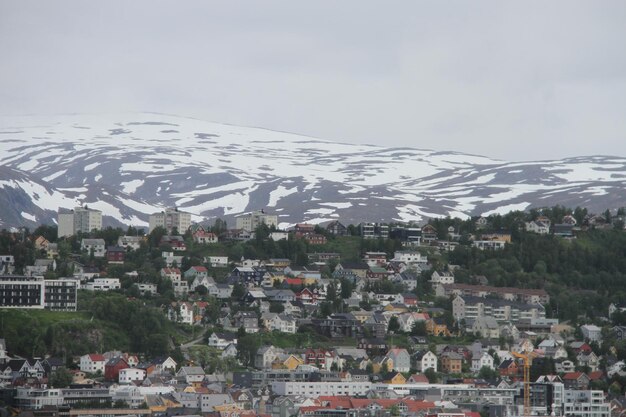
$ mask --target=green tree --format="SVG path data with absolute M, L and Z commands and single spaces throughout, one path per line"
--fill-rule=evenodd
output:
M 52 372 L 49 378 L 49 384 L 54 388 L 65 388 L 69 386 L 72 382 L 72 374 L 64 367 L 59 367 L 56 371 Z
M 392 316 L 389 321 L 388 328 L 388 332 L 393 333 L 391 332 L 395 333 L 400 329 L 400 325 L 397 316 Z

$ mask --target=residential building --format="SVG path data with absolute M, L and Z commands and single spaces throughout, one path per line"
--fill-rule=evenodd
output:
M 221 268 L 226 267 L 229 265 L 228 258 L 227 256 L 208 256 L 205 260 L 205 262 L 209 263 L 213 268 Z
M 231 343 L 237 343 L 236 335 L 228 333 L 223 333 L 213 332 L 208 339 L 208 346 L 213 347 L 220 349 L 224 349 Z
M 604 392 L 599 390 L 570 390 L 566 389 L 564 393 L 563 415 L 575 417 L 608 417 L 611 415 L 610 408 L 610 403 L 606 403 Z
M 506 242 L 503 240 L 476 240 L 472 242 L 473 246 L 481 250 L 501 250 L 505 248 Z
M 347 227 L 338 221 L 332 221 L 326 226 L 326 230 L 331 234 L 337 236 L 343 236 L 347 235 Z
M 445 373 L 455 373 L 453 374 L 461 373 L 462 369 L 462 365 L 463 357 L 459 354 L 455 352 L 443 352 L 440 357 L 441 363 L 441 371 Z
M 14 269 L 14 256 L 10 255 L 0 255 L 0 275 L 8 274 L 9 275 L 13 273 Z
M 125 249 L 137 250 L 141 247 L 141 243 L 144 241 L 145 237 L 143 236 L 120 236 L 118 239 L 117 245 Z
M 0 276 L 0 305 L 4 308 L 34 308 L 43 309 L 45 305 L 45 283 L 43 277 L 7 276 Z
M 98 372 L 104 374 L 106 362 L 104 355 L 98 354 L 87 354 L 80 357 L 79 367 L 81 371 L 88 373 L 94 374 Z
M 186 212 L 180 211 L 175 207 L 173 208 L 168 208 L 163 211 L 158 213 L 154 213 L 149 216 L 149 233 L 153 231 L 155 228 L 160 227 L 164 228 L 169 235 L 175 229 L 180 233 L 184 233 L 191 225 L 191 214 Z
M 96 278 L 91 282 L 87 282 L 89 283 L 84 284 L 83 288 L 87 290 L 94 291 L 104 291 L 117 290 L 121 288 L 121 286 L 119 278 Z
M 411 359 L 409 354 L 406 349 L 397 348 L 393 348 L 387 352 L 386 356 L 393 361 L 393 366 L 392 370 L 398 372 L 408 372 L 411 368 Z
M 125 259 L 126 252 L 125 248 L 118 246 L 109 246 L 106 251 L 106 258 L 109 263 L 118 264 L 123 264 Z
M 79 281 L 71 278 L 63 278 L 59 279 L 45 279 L 44 301 L 44 305 L 46 309 L 58 311 L 76 311 L 77 307 L 77 290 L 79 286 Z
M 99 258 L 104 258 L 106 254 L 106 248 L 104 239 L 81 239 L 81 251 L 87 252 L 87 254 L 93 254 L 94 257 Z
M 127 361 L 122 357 L 115 357 L 108 360 L 105 364 L 105 370 L 104 372 L 105 380 L 110 381 L 118 381 L 120 371 L 124 369 L 129 368 Z
M 378 223 L 374 223 L 364 222 L 359 225 L 359 229 L 361 236 L 365 239 L 376 239 L 381 238 L 385 239 L 389 237 L 389 226 L 386 224 Z
M 595 325 L 589 324 L 585 324 L 580 327 L 583 337 L 591 342 L 601 342 L 602 340 L 601 328 Z
M 217 243 L 218 241 L 218 236 L 215 234 L 210 232 L 202 231 L 204 230 L 199 230 L 192 234 L 194 242 L 201 244 L 210 244 Z
M 253 232 L 261 224 L 265 224 L 269 227 L 273 226 L 277 228 L 278 220 L 278 216 L 269 214 L 264 212 L 264 210 L 250 212 L 236 217 L 236 229 L 240 229 L 249 232 Z
M 494 358 L 486 352 L 483 352 L 481 355 L 474 358 L 472 358 L 471 367 L 472 372 L 478 372 L 484 367 L 494 370 Z
M 146 377 L 146 372 L 144 369 L 134 368 L 126 368 L 120 370 L 118 380 L 120 384 L 131 384 L 137 381 L 143 381 Z
M 452 302 L 453 308 L 453 317 L 458 321 L 465 319 L 475 319 L 481 316 L 488 316 L 492 317 L 499 322 L 510 322 L 517 323 L 522 320 L 545 319 L 545 308 L 540 304 L 529 304 L 513 301 L 491 298 L 487 298 L 467 296 L 466 297 L 456 296 Z
M 544 289 L 526 289 L 510 287 L 496 287 L 484 285 L 478 285 L 455 283 L 448 283 L 436 287 L 436 295 L 440 297 L 449 297 L 453 295 L 483 297 L 493 296 L 507 300 L 514 301 L 520 301 L 531 304 L 548 304 L 550 297 Z
M 433 369 L 436 373 L 438 369 L 438 358 L 433 352 L 424 350 L 426 351 L 420 351 L 414 354 L 413 357 L 416 369 L 420 372 L 424 372 L 428 369 Z
M 90 209 L 86 206 L 84 207 L 75 207 L 73 210 L 59 209 L 58 214 L 58 237 L 60 238 L 74 235 L 80 232 L 83 233 L 89 233 L 93 230 L 102 230 L 102 212 L 98 210 Z
M 371 382 L 367 381 L 326 381 L 322 382 L 296 381 L 274 381 L 271 383 L 272 391 L 275 395 L 291 395 L 289 396 L 299 395 L 312 398 L 317 398 L 321 396 L 365 396 L 372 386 Z

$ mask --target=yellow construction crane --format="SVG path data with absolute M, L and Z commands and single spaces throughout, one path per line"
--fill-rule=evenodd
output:
M 525 417 L 530 417 L 531 412 L 530 401 L 530 367 L 531 367 L 533 358 L 537 356 L 532 352 L 520 353 L 511 350 L 511 353 L 514 357 L 522 359 L 524 364 L 524 398 L 523 413 Z

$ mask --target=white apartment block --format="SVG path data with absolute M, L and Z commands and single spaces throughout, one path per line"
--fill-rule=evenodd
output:
M 84 285 L 84 289 L 92 291 L 105 291 L 116 290 L 122 288 L 120 283 L 119 278 L 95 278 L 93 282 L 89 282 Z
M 452 302 L 454 319 L 458 321 L 465 319 L 475 319 L 481 316 L 491 316 L 498 322 L 511 322 L 516 323 L 522 320 L 526 320 L 530 321 L 538 319 L 545 319 L 545 308 L 540 304 L 528 304 L 512 301 L 469 296 L 464 297 L 458 296 Z
M 504 249 L 506 242 L 503 240 L 477 240 L 472 243 L 473 246 L 476 247 L 481 250 L 499 250 Z
M 242 229 L 246 231 L 251 232 L 255 230 L 260 224 L 265 224 L 269 227 L 273 226 L 277 227 L 278 221 L 277 215 L 266 214 L 263 210 L 260 210 L 238 216 L 236 218 L 236 229 Z
M 144 283 L 139 283 L 137 284 L 136 284 L 141 294 L 144 295 L 148 293 L 152 295 L 156 295 L 157 293 L 157 286 L 156 284 Z
M 360 381 L 356 382 L 352 381 L 324 382 L 290 381 L 274 381 L 272 384 L 272 392 L 277 395 L 299 395 L 311 398 L 316 398 L 320 396 L 365 396 L 372 386 L 371 382 Z
M 118 380 L 120 384 L 129 384 L 135 381 L 143 381 L 146 377 L 146 371 L 142 369 L 132 368 L 127 368 L 119 371 Z
M 563 409 L 563 415 L 578 417 L 608 417 L 611 415 L 610 408 L 610 404 L 605 401 L 605 397 L 603 391 L 597 390 L 565 390 Z
M 191 226 L 191 215 L 192 214 L 180 211 L 176 208 L 168 208 L 164 211 L 159 213 L 150 214 L 149 219 L 149 232 L 151 232 L 157 227 L 163 227 L 169 234 L 175 227 L 179 233 L 182 234 Z
M 415 265 L 426 266 L 428 262 L 426 257 L 421 255 L 418 251 L 394 251 L 394 257 L 391 261 L 404 263 L 407 265 Z
M 102 229 L 102 212 L 98 210 L 90 209 L 86 207 L 76 207 L 72 210 L 59 209 L 57 221 L 58 225 L 58 238 L 75 235 L 77 232 L 88 233 L 94 230 L 98 230 Z

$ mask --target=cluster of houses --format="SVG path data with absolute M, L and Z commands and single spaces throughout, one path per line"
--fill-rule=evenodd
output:
M 544 290 L 492 287 L 485 277 L 472 277 L 472 284 L 455 282 L 455 265 L 431 272 L 429 283 L 435 296 L 451 300 L 450 312 L 420 298 L 415 290 L 422 284 L 422 273 L 432 268 L 423 246 L 449 251 L 459 244 L 460 234 L 451 226 L 446 239 L 440 240 L 435 226 L 391 228 L 380 223 L 361 223 L 357 228 L 364 239 L 395 237 L 403 241 L 404 249 L 389 256 L 384 252 L 365 252 L 359 261 L 346 261 L 337 253 L 311 250 L 308 267 L 296 267 L 287 259 L 241 259 L 235 262 L 222 255 L 205 256 L 202 263 L 181 269 L 187 248 L 184 238 L 170 230 L 161 239 L 163 265 L 158 274 L 171 283 L 177 300 L 163 307 L 164 314 L 174 322 L 214 328 L 205 341 L 217 357 L 240 368 L 223 374 L 212 374 L 188 359 L 179 365 L 170 357 L 147 360 L 138 355 L 119 352 L 91 353 L 74 359 L 73 384 L 67 388 L 49 388 L 48 378 L 69 362 L 58 358 L 10 358 L 0 338 L 0 382 L 6 403 L 33 410 L 101 404 L 103 408 L 120 401 L 119 415 L 165 415 L 193 414 L 224 417 L 264 416 L 279 417 L 376 417 L 399 416 L 476 417 L 484 410 L 494 417 L 526 414 L 589 417 L 618 417 L 626 408 L 624 397 L 609 398 L 599 387 L 615 375 L 626 377 L 625 364 L 611 355 L 600 356 L 595 346 L 602 343 L 602 329 L 589 323 L 580 327 L 580 339 L 571 337 L 574 330 L 545 315 L 549 296 Z M 98 269 L 71 262 L 72 277 L 44 281 L 43 276 L 57 268 L 58 245 L 38 236 L 34 244 L 44 256 L 25 268 L 23 277 L 13 275 L 15 263 L 12 255 L 0 255 L 0 294 L 4 306 L 76 310 L 76 290 L 108 291 L 121 289 L 120 278 L 106 276 Z M 238 333 L 276 332 L 293 334 L 303 329 L 311 338 L 311 346 L 319 335 L 332 346 L 279 348 L 271 345 L 260 346 L 246 370 L 239 361 Z M 106 246 L 103 239 L 81 239 L 82 252 L 111 264 L 124 263 L 128 251 L 141 248 L 144 236 L 121 236 L 115 246 Z M 238 228 L 219 236 L 197 225 L 190 225 L 191 236 L 196 244 L 214 244 L 223 239 L 247 240 L 254 236 L 255 223 L 273 221 L 273 216 L 260 211 L 238 219 Z M 482 250 L 499 250 L 512 241 L 510 234 L 487 232 L 488 220 L 480 217 L 470 244 Z M 577 226 L 573 216 L 567 216 L 555 226 L 542 216 L 524 226 L 531 232 L 573 237 Z M 326 244 L 326 237 L 313 225 L 297 224 L 289 233 L 313 246 Z M 320 314 L 331 293 L 340 294 L 342 282 L 349 282 L 352 291 L 342 299 L 342 312 Z M 532 356 L 530 392 L 532 411 L 524 410 L 525 366 L 516 354 Z M 142 281 L 137 272 L 129 272 L 140 294 L 158 295 L 157 284 Z M 338 236 L 346 235 L 349 229 L 336 220 L 326 226 L 326 232 Z M 155 214 L 155 228 L 169 216 L 183 221 L 185 212 L 171 211 Z M 404 290 L 385 293 L 371 289 L 388 280 Z M 28 298 L 9 296 L 17 284 L 31 292 Z M 216 299 L 219 306 L 219 317 L 209 319 L 206 311 Z M 475 341 L 468 344 L 453 343 L 455 337 L 471 335 Z M 626 339 L 626 326 L 612 328 L 617 339 Z M 227 276 L 216 279 L 210 270 L 223 267 Z M 273 232 L 269 237 L 276 240 L 288 238 L 288 232 Z M 330 261 L 335 266 L 329 277 L 321 272 Z M 626 307 L 612 305 L 609 314 L 626 311 Z M 607 224 L 590 218 L 597 227 Z
M 263 345 L 257 350 L 251 369 L 225 373 L 210 373 L 194 363 L 178 364 L 169 356 L 144 362 L 134 355 L 121 352 L 90 353 L 73 359 L 77 367 L 70 372 L 73 382 L 67 388 L 50 388 L 46 382 L 68 362 L 58 358 L 34 359 L 16 359 L 8 356 L 0 338 L 0 388 L 5 402 L 21 410 L 38 413 L 69 409 L 77 416 L 97 415 L 104 409 L 109 410 L 106 415 L 171 416 L 185 414 L 217 417 L 266 416 L 276 417 L 295 416 L 321 417 L 328 416 L 352 417 L 395 416 L 459 416 L 476 417 L 484 410 L 491 415 L 512 416 L 525 414 L 523 396 L 524 385 L 522 368 L 508 350 L 501 350 L 499 344 L 483 340 L 468 345 L 440 344 L 433 347 L 416 338 L 411 345 L 416 349 L 351 347 L 284 349 Z M 626 410 L 626 403 L 622 397 L 607 398 L 604 392 L 593 388 L 594 382 L 607 377 L 602 371 L 591 370 L 541 374 L 530 383 L 530 395 L 533 415 L 600 417 L 618 416 Z M 531 371 L 544 367 L 541 360 L 547 350 L 567 341 L 550 337 L 537 344 L 528 339 L 520 340 L 510 349 L 535 355 Z M 468 367 L 473 371 L 488 369 L 495 371 L 488 377 L 461 377 L 461 372 Z M 589 351 L 589 344 L 573 342 L 569 346 L 583 352 Z M 237 339 L 222 340 L 225 351 L 237 344 Z M 209 342 L 217 347 L 218 334 L 211 334 Z M 441 379 L 433 380 L 431 375 L 443 375 Z

